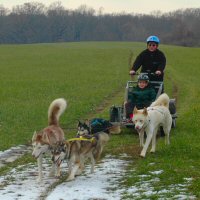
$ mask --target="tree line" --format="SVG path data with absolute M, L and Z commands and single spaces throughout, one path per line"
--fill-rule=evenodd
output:
M 64 8 L 60 2 L 55 2 L 47 7 L 43 4 L 38 2 L 33 2 L 15 6 L 10 10 L 2 5 L 0 5 L 0 44 L 16 44 L 39 43 L 64 42 L 85 41 L 144 41 L 148 35 L 157 35 L 161 39 L 162 43 L 186 46 L 200 46 L 200 8 L 183 9 L 177 10 L 173 12 L 163 13 L 156 11 L 148 15 L 144 14 L 124 13 L 103 14 L 103 9 L 101 8 L 97 11 L 85 5 L 81 5 L 78 9 L 72 10 Z

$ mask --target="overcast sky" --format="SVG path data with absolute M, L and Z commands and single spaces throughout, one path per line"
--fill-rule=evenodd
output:
M 200 8 L 200 0 L 60 0 L 60 1 L 65 8 L 71 9 L 75 9 L 84 4 L 97 10 L 100 8 L 103 8 L 103 13 L 117 13 L 125 11 L 125 12 L 130 13 L 145 13 L 147 14 L 153 12 L 151 11 L 159 10 L 163 12 L 173 11 L 182 8 Z M 16 5 L 22 5 L 23 3 L 32 2 L 40 2 L 46 5 L 47 6 L 54 2 L 58 1 L 56 0 L 0 0 L 0 5 L 2 5 L 7 8 L 11 8 Z

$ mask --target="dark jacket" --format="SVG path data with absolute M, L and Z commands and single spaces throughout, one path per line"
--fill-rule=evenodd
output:
M 149 85 L 143 89 L 139 88 L 138 86 L 134 88 L 133 88 L 132 92 L 129 93 L 129 97 L 128 98 L 131 103 L 132 104 L 138 108 L 138 109 L 142 109 L 142 108 L 150 106 L 150 104 L 154 101 L 156 97 L 156 93 L 154 89 L 154 88 Z
M 163 72 L 165 68 L 166 64 L 166 59 L 164 53 L 158 49 L 156 51 L 152 52 L 147 49 L 143 51 L 142 51 L 137 57 L 133 65 L 132 70 L 137 71 L 141 66 L 141 72 L 155 72 L 158 70 L 162 72 L 162 74 L 159 76 L 150 76 L 150 81 L 163 81 L 163 79 L 164 73 Z

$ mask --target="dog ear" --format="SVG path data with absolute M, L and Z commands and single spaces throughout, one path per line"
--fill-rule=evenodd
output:
M 66 151 L 70 152 L 71 144 L 69 141 L 65 141 L 64 147 Z
M 147 109 L 148 108 L 144 107 L 143 112 L 143 114 L 147 116 L 148 114 Z
M 32 137 L 32 141 L 35 141 L 37 134 L 37 132 L 35 130 L 34 133 Z
M 46 133 L 45 134 L 45 131 L 43 135 L 41 135 L 41 139 L 44 143 L 49 144 L 50 143 L 50 139 Z
M 133 114 L 136 114 L 137 113 L 137 109 L 135 105 L 133 112 Z
M 89 120 L 87 118 L 85 121 L 85 123 L 89 128 Z
M 66 140 L 62 140 L 64 141 L 60 141 L 60 146 L 64 146 L 66 144 Z
M 78 122 L 77 127 L 82 124 L 80 120 L 77 119 Z
M 70 142 L 66 140 L 65 142 L 64 140 L 64 145 L 69 146 L 70 146 Z

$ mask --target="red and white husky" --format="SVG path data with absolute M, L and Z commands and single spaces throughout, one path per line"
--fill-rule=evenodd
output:
M 59 119 L 61 115 L 65 110 L 67 106 L 67 103 L 65 99 L 61 98 L 57 99 L 55 99 L 50 105 L 48 111 L 48 126 L 45 128 L 39 131 L 34 133 L 32 139 L 33 150 L 32 155 L 36 158 L 37 158 L 39 174 L 38 180 L 41 181 L 42 179 L 42 164 L 43 154 L 49 152 L 50 152 L 51 148 L 61 142 L 65 141 L 64 135 L 63 131 L 59 125 Z M 52 169 L 50 173 L 51 176 L 56 175 L 56 176 L 60 176 L 60 164 L 55 165 L 53 161 L 52 168 Z M 56 167 L 56 171 L 55 173 L 55 169 Z
M 140 146 L 143 146 L 142 152 L 141 152 L 140 156 L 145 157 L 146 153 L 146 152 L 151 141 L 152 141 L 152 145 L 151 152 L 155 152 L 156 146 L 156 136 L 159 128 L 162 126 L 165 134 L 165 143 L 169 145 L 169 136 L 171 128 L 172 122 L 172 118 L 169 109 L 169 99 L 168 95 L 164 93 L 160 95 L 156 101 L 152 103 L 150 107 L 142 109 L 143 110 L 137 110 L 137 108 L 134 108 L 133 115 L 134 116 L 132 120 L 135 125 L 135 128 L 139 134 L 140 142 Z M 147 138 L 145 144 L 144 143 L 144 132 L 146 132 L 147 136 Z

